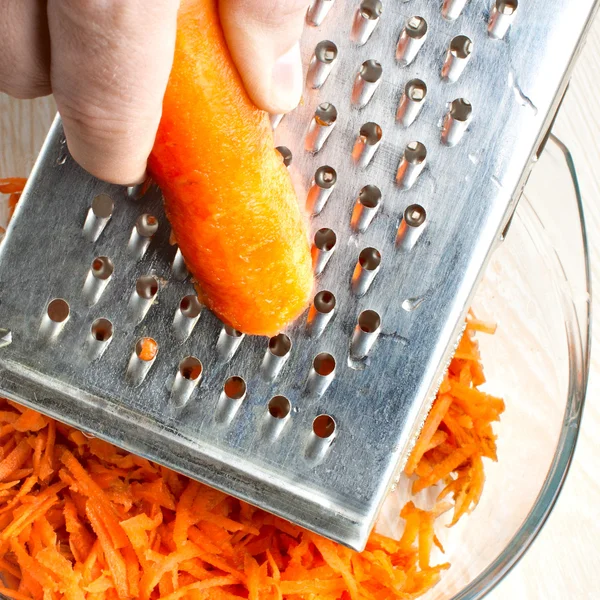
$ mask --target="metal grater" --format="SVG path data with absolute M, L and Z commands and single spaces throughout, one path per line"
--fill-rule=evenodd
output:
M 55 121 L 0 249 L 0 392 L 88 432 L 196 478 L 351 547 L 362 550 L 383 501 L 400 472 L 431 403 L 459 334 L 472 294 L 492 250 L 500 242 L 566 87 L 569 71 L 597 5 L 594 0 L 497 0 L 364 0 L 315 0 L 309 9 L 302 48 L 308 75 L 302 106 L 282 119 L 273 117 L 277 143 L 308 206 L 318 292 L 310 309 L 276 338 L 246 337 L 227 328 L 198 303 L 179 251 L 171 244 L 159 190 L 151 186 L 139 200 L 133 191 L 99 182 L 86 174 L 68 155 L 59 119 Z M 153 349 L 139 339 L 152 338 L 159 346 L 154 360 Z

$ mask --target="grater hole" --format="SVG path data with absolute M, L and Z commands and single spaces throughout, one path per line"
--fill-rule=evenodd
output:
M 50 320 L 55 323 L 64 323 L 68 318 L 70 314 L 70 308 L 69 303 L 65 300 L 61 298 L 56 298 L 49 303 L 47 307 L 47 314 Z
M 281 333 L 277 335 L 270 338 L 268 346 L 269 352 L 273 355 L 279 357 L 283 357 L 289 354 L 291 350 L 292 343 L 290 339 L 286 334 Z
M 473 43 L 470 38 L 464 35 L 459 35 L 452 39 L 450 49 L 451 54 L 457 58 L 461 59 L 465 59 L 469 57 L 472 52 L 473 48 Z
M 382 4 L 380 0 L 363 0 L 360 5 L 359 10 L 362 17 L 369 20 L 377 20 L 381 16 L 383 8 Z
M 156 278 L 152 276 L 140 276 L 136 282 L 136 292 L 139 297 L 144 299 L 149 300 L 155 297 L 157 293 L 159 288 L 159 284 Z
M 289 400 L 285 396 L 279 395 L 274 397 L 269 401 L 268 408 L 269 413 L 273 418 L 280 419 L 284 419 L 290 414 L 291 408 L 291 404 Z
M 366 310 L 360 313 L 358 321 L 359 328 L 365 333 L 372 333 L 376 332 L 379 328 L 381 324 L 381 320 L 380 316 L 376 311 L 370 310 Z
M 114 208 L 114 203 L 112 199 L 106 194 L 100 194 L 93 199 L 91 207 L 94 215 L 100 219 L 108 219 L 112 215 Z
M 136 221 L 136 229 L 139 235 L 142 237 L 148 238 L 151 237 L 157 232 L 159 223 L 157 218 L 152 215 L 148 214 L 141 214 Z
M 307 24 L 314 27 L 319 27 L 327 15 L 335 0 L 312 0 L 307 10 L 306 19 Z
M 327 439 L 333 436 L 336 428 L 336 424 L 334 420 L 330 415 L 323 414 L 316 417 L 313 422 L 313 431 L 316 436 L 322 439 Z
M 369 146 L 373 146 L 377 144 L 381 141 L 383 133 L 381 127 L 377 124 L 373 122 L 370 122 L 363 125 L 360 130 L 359 134 L 360 138 L 364 141 L 365 145 Z
M 427 86 L 422 80 L 418 79 L 413 79 L 408 82 L 405 88 L 405 92 L 409 99 L 415 102 L 421 103 L 426 97 L 427 95 Z
M 325 64 L 331 64 L 337 57 L 338 53 L 338 49 L 336 45 L 332 42 L 328 40 L 325 40 L 318 43 L 315 49 L 315 56 L 318 61 Z
M 318 125 L 328 127 L 332 125 L 336 122 L 337 118 L 337 110 L 334 105 L 328 102 L 320 103 L 315 112 L 315 119 Z
M 224 330 L 227 336 L 234 338 L 239 338 L 245 335 L 241 332 L 230 326 L 225 324 L 224 326 Z
M 497 0 L 496 4 L 496 8 L 499 13 L 509 16 L 515 13 L 518 7 L 518 0 Z
M 234 400 L 239 400 L 243 399 L 246 393 L 247 388 L 246 383 L 244 379 L 238 376 L 232 376 L 225 381 L 224 388 L 224 393 L 227 398 Z
M 276 147 L 276 149 L 280 154 L 282 156 L 283 162 L 286 167 L 288 167 L 292 164 L 293 156 L 291 150 L 285 146 L 280 146 Z
M 189 381 L 196 381 L 201 377 L 203 369 L 202 363 L 197 358 L 192 356 L 188 356 L 181 361 L 179 365 L 179 372 L 181 376 L 185 379 Z
M 425 222 L 426 218 L 426 213 L 425 209 L 421 206 L 417 204 L 413 204 L 406 209 L 404 213 L 404 219 L 409 226 L 414 227 L 419 227 Z
M 180 305 L 180 310 L 183 315 L 187 318 L 191 319 L 195 319 L 201 313 L 202 306 L 196 295 L 189 295 L 181 299 Z
M 371 59 L 366 61 L 362 64 L 359 72 L 360 76 L 365 82 L 372 83 L 376 83 L 380 78 L 382 74 L 383 69 L 380 63 L 373 59 Z
M 336 183 L 337 179 L 337 175 L 336 170 L 329 166 L 320 166 L 315 173 L 315 183 L 322 189 L 331 189 Z
M 108 257 L 104 256 L 100 256 L 95 258 L 92 263 L 92 273 L 95 278 L 101 280 L 105 280 L 109 279 L 112 275 L 114 271 L 114 265 Z
M 158 352 L 158 345 L 156 341 L 152 338 L 148 337 L 142 337 L 136 342 L 135 351 L 137 357 L 141 360 L 145 362 L 149 362 L 154 360 Z
M 375 248 L 370 247 L 362 250 L 359 256 L 359 263 L 361 267 L 365 270 L 369 271 L 373 271 L 377 269 L 381 262 L 381 253 Z
M 458 121 L 462 122 L 466 122 L 470 119 L 472 112 L 472 107 L 471 103 L 467 100 L 463 98 L 460 98 L 455 100 L 451 103 L 450 112 L 451 117 Z
M 427 34 L 428 26 L 426 21 L 423 17 L 417 16 L 412 16 L 408 21 L 406 27 L 406 32 L 408 36 L 414 39 L 420 40 Z
M 92 335 L 94 339 L 101 342 L 105 342 L 111 339 L 113 334 L 113 325 L 111 321 L 105 318 L 98 318 L 92 323 L 91 330 Z
M 335 308 L 336 304 L 336 299 L 333 293 L 326 290 L 324 290 L 319 292 L 315 295 L 314 302 L 315 309 L 320 313 L 324 314 L 328 314 L 332 312 Z
M 314 239 L 315 247 L 320 250 L 327 252 L 331 251 L 335 246 L 337 241 L 337 237 L 335 232 L 331 229 L 327 228 L 321 228 L 315 233 Z
M 315 372 L 322 377 L 326 377 L 330 375 L 335 371 L 336 363 L 335 358 L 331 354 L 327 353 L 320 353 L 314 358 L 313 363 L 313 367 Z
M 365 185 L 361 190 L 359 194 L 359 200 L 360 204 L 366 208 L 377 208 L 382 198 L 382 194 L 380 190 L 377 186 L 373 185 Z
M 426 147 L 420 142 L 414 141 L 409 143 L 406 147 L 405 153 L 404 155 L 406 160 L 411 164 L 415 165 L 419 165 L 423 163 L 426 159 L 427 155 Z

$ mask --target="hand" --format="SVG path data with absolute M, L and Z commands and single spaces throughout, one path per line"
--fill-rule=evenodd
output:
M 19 98 L 32 98 L 53 93 L 62 117 L 69 149 L 75 160 L 96 177 L 115 183 L 130 185 L 144 179 L 147 158 L 152 148 L 161 113 L 162 100 L 172 64 L 179 0 L 0 0 L 0 90 Z M 206 0 L 218 2 L 223 29 L 232 55 L 250 96 L 258 107 L 272 113 L 288 112 L 298 104 L 302 89 L 302 70 L 297 42 L 300 36 L 308 0 Z

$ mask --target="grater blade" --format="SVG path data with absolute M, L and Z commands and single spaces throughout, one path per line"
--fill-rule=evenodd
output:
M 431 403 L 461 328 L 471 296 L 493 248 L 499 243 L 567 83 L 568 74 L 598 3 L 591 0 L 544 2 L 456 0 L 402 2 L 315 0 L 309 9 L 303 47 L 308 82 L 301 107 L 283 118 L 273 117 L 277 142 L 308 206 L 318 291 L 311 309 L 274 339 L 244 336 L 227 328 L 199 305 L 178 249 L 171 245 L 159 190 L 152 185 L 141 198 L 87 176 L 69 157 L 59 118 L 55 121 L 0 248 L 0 393 L 93 434 L 207 483 L 351 547 L 362 550 L 388 490 L 398 476 Z

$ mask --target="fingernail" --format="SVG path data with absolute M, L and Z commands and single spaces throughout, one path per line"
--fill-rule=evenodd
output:
M 271 96 L 271 102 L 273 109 L 279 112 L 288 112 L 293 109 L 298 105 L 302 93 L 303 79 L 301 56 L 299 44 L 297 42 L 292 48 L 285 53 L 275 62 L 272 73 Z

